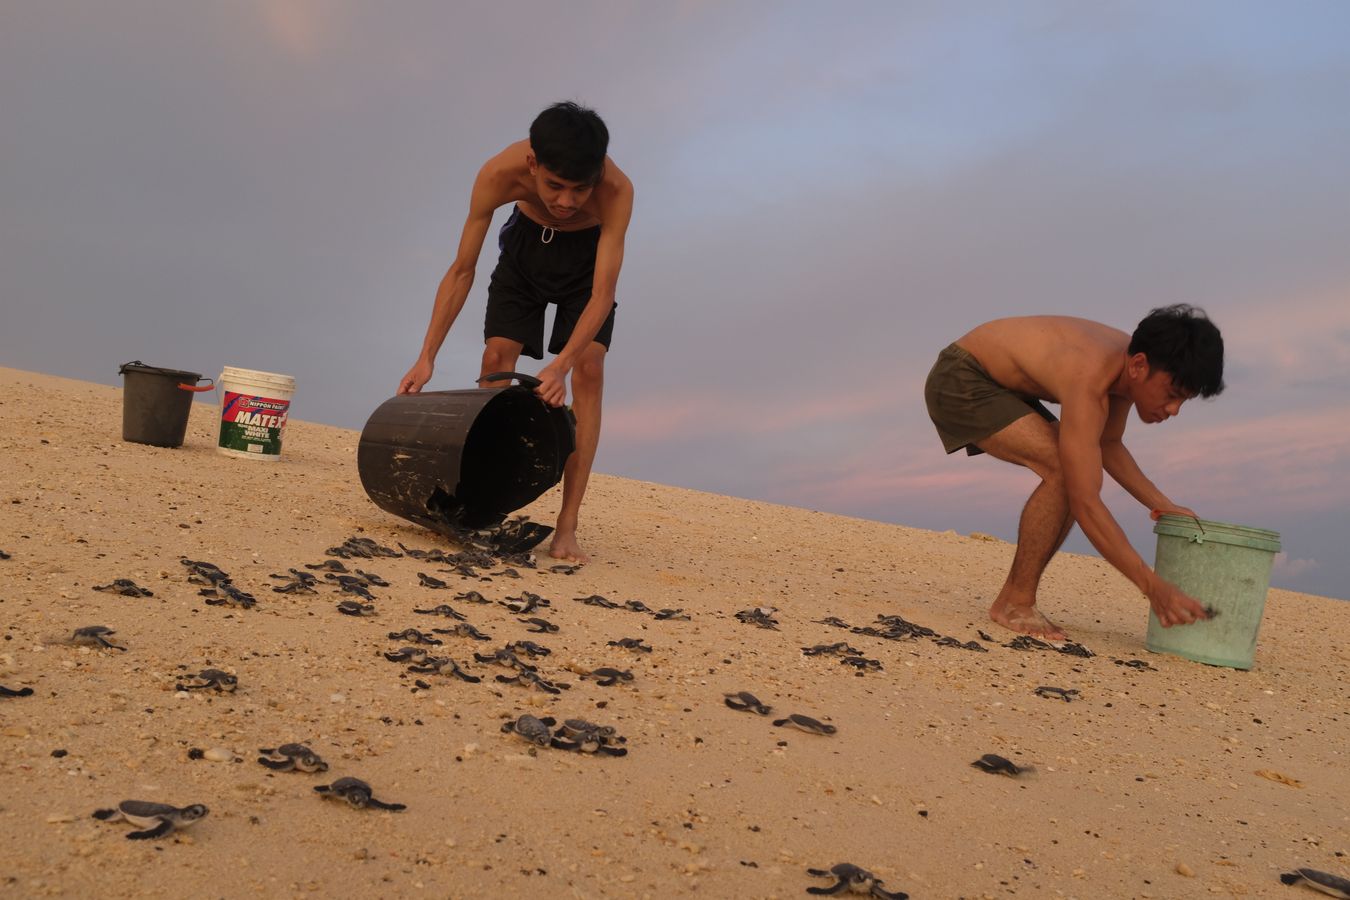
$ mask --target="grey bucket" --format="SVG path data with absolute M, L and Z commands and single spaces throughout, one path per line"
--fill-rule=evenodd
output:
M 1213 665 L 1249 670 L 1254 664 L 1256 645 L 1275 555 L 1281 548 L 1279 532 L 1173 515 L 1161 515 L 1153 531 L 1158 535 L 1155 562 L 1156 573 L 1218 613 L 1212 619 L 1164 629 L 1150 610 L 1146 643 L 1147 649 Z
M 123 441 L 173 448 L 181 446 L 184 440 L 194 392 L 213 390 L 212 384 L 199 387 L 196 383 L 204 379 L 200 373 L 150 366 L 138 360 L 120 365 L 118 373 L 124 377 L 123 402 Z

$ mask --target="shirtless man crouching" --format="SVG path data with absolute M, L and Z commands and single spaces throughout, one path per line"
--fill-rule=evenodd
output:
M 1222 392 L 1223 342 L 1219 331 L 1200 309 L 1176 305 L 1153 310 L 1131 335 L 1103 324 L 1073 317 L 1036 316 L 999 319 L 979 326 L 942 351 L 928 378 L 925 392 L 928 410 L 948 453 L 964 448 L 969 455 L 984 453 L 1032 469 L 1042 480 L 1022 510 L 1015 561 L 989 613 L 993 620 L 1015 631 L 1062 641 L 1064 633 L 1036 609 L 1038 581 L 1076 521 L 1095 548 L 1145 594 L 1164 628 L 1207 618 L 1200 603 L 1157 575 L 1135 551 L 1100 497 L 1104 471 L 1150 511 L 1195 516 L 1191 510 L 1177 505 L 1146 477 L 1121 441 L 1132 406 L 1144 423 L 1158 423 L 1178 414 L 1183 403 L 1195 396 L 1210 397 Z M 1061 404 L 1061 423 L 1040 401 Z

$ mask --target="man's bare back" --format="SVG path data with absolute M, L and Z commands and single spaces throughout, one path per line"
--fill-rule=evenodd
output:
M 1084 382 L 1105 394 L 1124 368 L 1124 353 L 1131 337 L 1118 329 L 1086 319 L 1062 316 L 1029 316 L 995 320 L 976 327 L 955 342 L 971 353 L 997 383 L 1019 393 L 1060 404 L 1071 388 L 1082 386 Z

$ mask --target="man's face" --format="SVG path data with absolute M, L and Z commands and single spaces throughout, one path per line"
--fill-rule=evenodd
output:
M 560 220 L 565 220 L 575 215 L 587 201 L 594 189 L 594 184 L 564 179 L 551 170 L 541 165 L 531 155 L 529 163 L 531 175 L 535 182 L 535 189 L 550 216 Z
M 1171 373 L 1149 367 L 1145 357 L 1140 368 L 1135 368 L 1135 360 L 1131 360 L 1131 381 L 1133 388 L 1131 397 L 1140 420 L 1146 423 L 1158 423 L 1178 414 L 1181 407 L 1192 395 L 1175 385 Z M 1142 358 L 1144 354 L 1136 354 Z

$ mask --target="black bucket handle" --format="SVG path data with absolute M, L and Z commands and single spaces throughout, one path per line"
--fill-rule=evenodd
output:
M 539 387 L 542 383 L 538 378 L 521 373 L 511 372 L 497 372 L 485 376 L 479 379 L 479 383 L 491 383 L 506 380 L 517 380 L 524 386 L 532 389 Z

